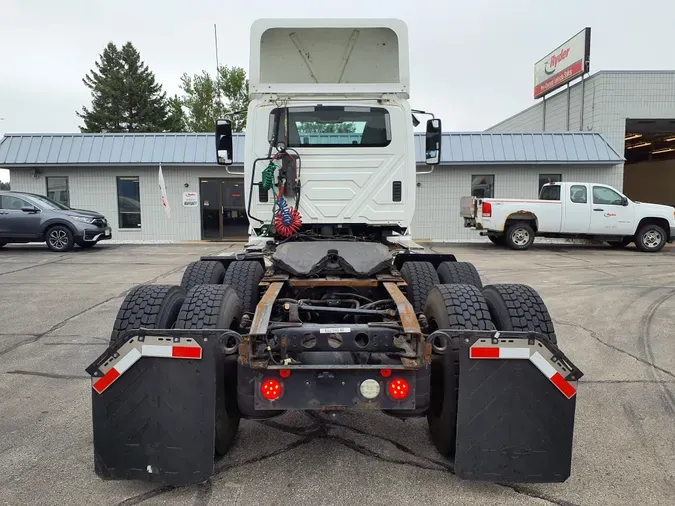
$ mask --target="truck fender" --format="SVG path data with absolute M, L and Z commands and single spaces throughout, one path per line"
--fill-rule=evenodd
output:
M 510 222 L 523 221 L 528 221 L 533 222 L 532 225 L 535 232 L 538 230 L 538 219 L 536 215 L 530 211 L 523 210 L 519 210 L 508 215 L 501 230 L 506 231 L 507 226 Z

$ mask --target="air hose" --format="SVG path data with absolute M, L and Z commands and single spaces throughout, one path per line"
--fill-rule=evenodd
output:
M 300 228 L 302 223 L 301 216 L 297 208 L 297 203 L 295 208 L 289 207 L 287 202 L 283 196 L 285 185 L 283 183 L 277 196 L 274 184 L 274 175 L 277 168 L 276 164 L 272 160 L 263 171 L 261 184 L 264 190 L 268 191 L 272 190 L 274 197 L 272 214 L 274 227 L 279 235 L 283 237 L 289 237 L 297 232 Z

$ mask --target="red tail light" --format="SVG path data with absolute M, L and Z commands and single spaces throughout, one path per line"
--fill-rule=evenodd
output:
M 394 400 L 401 400 L 405 399 L 408 395 L 409 391 L 409 385 L 407 381 L 401 378 L 397 378 L 389 382 L 388 389 L 390 397 Z
M 491 217 L 491 203 L 487 202 L 483 202 L 482 205 L 482 216 L 485 217 Z
M 267 379 L 261 386 L 261 393 L 263 397 L 267 400 L 272 401 L 277 400 L 281 395 L 283 391 L 283 386 L 278 380 L 274 379 Z

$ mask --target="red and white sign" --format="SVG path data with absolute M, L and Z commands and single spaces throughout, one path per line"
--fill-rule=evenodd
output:
M 590 57 L 590 39 L 591 29 L 587 27 L 535 64 L 534 99 L 539 98 L 549 93 L 589 71 Z

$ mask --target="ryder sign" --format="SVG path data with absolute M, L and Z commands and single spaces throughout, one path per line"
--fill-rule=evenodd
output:
M 539 98 L 549 93 L 589 71 L 590 57 L 590 41 L 591 29 L 587 27 L 535 64 L 534 99 Z

